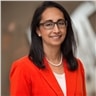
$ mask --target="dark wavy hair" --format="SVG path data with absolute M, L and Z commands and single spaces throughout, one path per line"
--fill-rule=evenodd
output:
M 73 31 L 70 17 L 66 10 L 59 4 L 55 2 L 51 1 L 45 1 L 40 5 L 42 6 L 40 6 L 35 10 L 31 24 L 31 45 L 30 49 L 29 56 L 28 56 L 31 61 L 34 62 L 34 63 L 37 67 L 42 69 L 47 67 L 45 66 L 43 61 L 44 57 L 44 52 L 43 48 L 42 41 L 41 37 L 38 36 L 36 32 L 36 29 L 39 28 L 39 24 L 41 19 L 42 14 L 47 8 L 54 7 L 59 9 L 63 14 L 68 23 L 67 28 L 67 33 L 65 38 L 62 44 L 61 45 L 61 51 L 63 55 L 63 57 L 67 60 L 68 64 L 68 69 L 72 71 L 76 70 L 78 67 L 77 61 L 73 53 L 73 51 L 75 52 L 76 47 L 76 43 L 74 38 L 74 34 Z

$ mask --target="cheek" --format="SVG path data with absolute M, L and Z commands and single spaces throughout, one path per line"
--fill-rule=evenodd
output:
M 40 30 L 41 37 L 45 37 L 49 35 L 48 34 L 51 32 L 48 30 L 41 29 L 43 30 Z
M 67 29 L 63 29 L 62 32 L 64 36 L 65 37 L 67 33 Z

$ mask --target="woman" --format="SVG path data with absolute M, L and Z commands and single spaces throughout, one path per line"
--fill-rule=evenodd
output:
M 75 45 L 75 43 L 73 31 L 70 18 L 68 14 L 64 8 L 60 5 L 54 2 L 50 1 L 44 1 L 42 5 L 37 8 L 33 16 L 33 18 L 31 26 L 31 46 L 29 54 L 29 56 L 26 56 L 14 62 L 11 69 L 10 78 L 10 92 L 11 96 L 86 96 L 85 79 L 84 74 L 84 70 L 82 64 L 79 59 L 75 58 L 73 52 L 73 48 L 75 52 L 76 43 Z

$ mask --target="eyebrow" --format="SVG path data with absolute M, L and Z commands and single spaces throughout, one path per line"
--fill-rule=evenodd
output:
M 53 20 L 49 19 L 50 20 L 45 20 L 45 21 L 40 23 L 40 24 L 48 22 L 55 22 Z M 60 21 L 61 20 L 65 20 L 63 17 L 62 19 L 58 19 L 56 22 Z

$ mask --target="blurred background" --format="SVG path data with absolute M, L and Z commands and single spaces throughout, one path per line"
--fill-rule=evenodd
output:
M 9 76 L 10 68 L 12 64 L 13 61 L 23 56 L 28 55 L 30 46 L 30 25 L 35 8 L 42 2 L 40 1 L 1 1 L 1 96 L 9 96 Z M 72 19 L 74 31 L 75 37 L 76 35 L 77 49 L 78 49 L 76 55 L 77 57 L 81 59 L 84 65 L 86 76 L 86 82 L 87 92 L 88 96 L 96 96 L 96 2 L 94 1 L 55 1 L 57 2 L 63 6 L 67 10 L 70 15 Z

